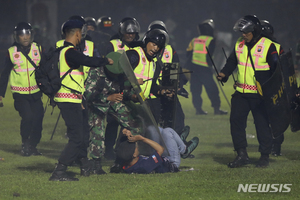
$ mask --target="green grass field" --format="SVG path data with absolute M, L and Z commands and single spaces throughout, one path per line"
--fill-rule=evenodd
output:
M 282 147 L 282 157 L 271 157 L 269 167 L 263 169 L 255 168 L 255 163 L 259 158 L 257 137 L 248 139 L 248 150 L 249 156 L 253 163 L 241 168 L 231 169 L 227 167 L 227 163 L 233 160 L 236 156 L 233 150 L 230 132 L 229 115 L 221 116 L 214 115 L 205 91 L 203 93 L 204 104 L 202 108 L 210 113 L 206 116 L 196 116 L 191 101 L 191 97 L 187 99 L 179 97 L 186 116 L 185 123 L 191 127 L 190 138 L 196 136 L 200 137 L 200 143 L 194 152 L 195 158 L 182 160 L 181 167 L 182 171 L 194 167 L 194 171 L 184 171 L 177 173 L 155 174 L 146 175 L 124 174 L 91 175 L 90 177 L 80 177 L 80 171 L 78 167 L 70 167 L 68 171 L 81 180 L 77 182 L 52 182 L 48 180 L 60 154 L 67 140 L 64 136 L 66 129 L 62 119 L 59 122 L 54 138 L 50 140 L 51 134 L 59 112 L 56 107 L 52 116 L 49 106 L 45 114 L 43 126 L 43 136 L 38 148 L 44 156 L 20 157 L 21 139 L 19 132 L 20 118 L 13 106 L 13 102 L 9 88 L 4 101 L 4 107 L 0 108 L 0 157 L 5 158 L 0 163 L 0 200 L 19 199 L 37 200 L 82 199 L 125 199 L 164 199 L 199 199 L 203 200 L 212 199 L 289 199 L 300 199 L 300 144 L 300 132 L 292 133 L 289 128 L 285 133 L 285 140 Z M 263 193 L 253 192 L 237 192 L 239 184 L 291 184 L 291 192 L 267 192 Z M 228 82 L 223 88 L 229 101 L 233 92 L 232 83 Z M 256 134 L 252 118 L 249 114 L 247 134 Z M 222 102 L 222 109 L 231 110 L 220 91 Z M 104 160 L 104 170 L 108 172 L 113 162 Z M 189 86 L 184 87 L 189 91 Z

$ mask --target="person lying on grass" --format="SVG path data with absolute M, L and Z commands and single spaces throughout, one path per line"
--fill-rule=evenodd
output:
M 178 135 L 172 128 L 164 128 L 166 129 L 159 128 L 162 136 L 165 142 L 166 148 L 168 149 L 170 156 L 165 157 L 161 156 L 164 151 L 164 147 L 152 140 L 144 137 L 140 135 L 132 135 L 130 130 L 126 129 L 122 131 L 124 135 L 127 139 L 121 141 L 118 146 L 116 152 L 117 157 L 122 161 L 123 169 L 124 173 L 134 173 L 147 174 L 153 172 L 157 173 L 174 172 L 178 172 L 180 163 L 180 157 L 187 158 L 190 154 L 197 146 L 199 142 L 199 138 L 195 137 L 190 141 L 185 144 L 182 139 Z M 138 141 L 145 143 L 151 146 L 155 151 L 155 152 L 147 156 L 140 155 L 138 148 Z

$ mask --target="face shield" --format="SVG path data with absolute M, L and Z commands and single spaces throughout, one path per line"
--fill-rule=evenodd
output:
M 87 26 L 85 23 L 82 27 L 82 32 L 81 30 L 82 35 L 82 39 L 84 39 L 86 37 L 87 33 Z
M 14 33 L 14 38 L 15 42 L 16 42 L 24 46 L 27 46 L 32 43 L 34 38 L 33 33 L 33 31 L 29 29 L 23 29 L 21 30 L 15 30 Z
M 242 18 L 238 20 L 235 24 L 233 28 L 233 30 L 237 32 L 238 31 L 245 33 L 253 32 L 254 30 L 255 25 L 252 21 L 244 19 L 245 18 Z

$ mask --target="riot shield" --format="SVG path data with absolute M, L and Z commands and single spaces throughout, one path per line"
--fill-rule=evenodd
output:
M 291 106 L 291 124 L 290 122 L 291 127 L 291 131 L 295 132 L 299 130 L 300 130 L 300 110 L 299 106 L 294 106 L 294 103 L 296 96 L 295 96 L 298 85 L 297 84 L 297 80 L 294 68 L 293 60 L 291 51 L 288 51 L 288 52 L 281 55 L 279 60 L 281 65 L 281 69 L 283 74 L 284 82 L 286 87 L 289 105 Z
M 119 64 L 130 82 L 133 89 L 138 98 L 138 103 L 129 102 L 125 104 L 130 107 L 132 111 L 132 115 L 134 116 L 135 120 L 139 122 L 141 126 L 142 131 L 141 135 L 157 142 L 165 148 L 163 155 L 164 156 L 170 155 L 167 149 L 164 141 L 159 130 L 156 122 L 151 111 L 142 91 L 134 73 L 125 51 L 121 56 L 119 60 Z M 143 143 L 139 143 L 138 148 L 139 146 L 139 152 L 144 155 L 148 155 L 153 153 L 153 149 L 148 145 Z
M 262 85 L 263 96 L 264 102 L 267 112 L 269 119 L 269 121 L 273 138 L 276 138 L 283 134 L 286 129 L 287 129 L 289 125 L 291 120 L 291 116 L 290 107 L 288 101 L 286 88 L 285 87 L 283 78 L 281 73 L 281 69 L 280 62 L 278 62 L 276 69 L 271 78 L 266 82 Z
M 179 72 L 179 63 L 164 63 L 164 65 L 162 68 L 162 80 L 161 82 L 162 88 L 175 91 L 175 95 L 171 97 L 165 96 L 160 97 L 161 99 L 161 119 L 160 123 L 162 127 L 170 127 L 174 129 L 175 126 L 176 110 L 177 97 Z

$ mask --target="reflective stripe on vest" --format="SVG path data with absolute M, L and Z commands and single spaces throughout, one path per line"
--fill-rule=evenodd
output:
M 82 95 L 84 91 L 84 77 L 83 66 L 81 66 L 77 69 L 73 69 L 62 81 L 62 86 L 59 90 L 53 99 L 57 102 L 62 102 L 81 103 L 82 101 Z M 73 48 L 75 48 L 73 46 L 70 46 L 63 48 L 60 53 L 59 63 L 60 73 L 61 78 L 70 68 L 67 63 L 65 58 L 65 54 L 68 49 Z M 70 88 L 76 91 L 81 92 L 79 94 L 75 92 L 70 90 L 69 88 Z M 66 87 L 63 86 L 64 84 Z
M 154 61 L 148 61 L 148 59 L 147 59 L 143 49 L 141 47 L 137 47 L 133 49 L 140 55 L 139 63 L 135 69 L 134 70 L 135 75 L 137 78 L 141 78 L 144 80 L 150 79 L 153 78 L 155 69 L 155 65 Z M 147 98 L 149 97 L 152 83 L 152 80 L 146 82 L 142 85 L 140 85 L 145 97 Z
M 8 49 L 10 58 L 11 61 L 14 66 L 10 73 L 10 77 L 9 80 L 11 88 L 11 92 L 14 93 L 27 94 L 31 94 L 36 93 L 40 91 L 38 87 L 35 79 L 35 75 L 34 70 L 36 69 L 32 65 L 22 53 L 17 51 L 17 46 L 13 46 Z M 34 41 L 31 45 L 28 55 L 37 66 L 39 66 L 40 61 L 41 57 L 40 52 L 36 43 Z
M 199 36 L 199 37 L 194 39 L 193 46 L 193 51 L 192 62 L 195 64 L 204 66 L 208 67 L 207 61 L 206 58 L 207 52 L 206 47 L 208 47 L 213 38 L 214 37 L 208 36 Z
M 122 41 L 119 39 L 115 39 L 110 41 L 113 46 L 114 50 L 114 52 L 119 51 L 117 50 L 122 50 L 126 51 L 130 49 L 132 49 L 127 46 L 128 45 L 123 45 L 123 48 L 122 45 Z
M 237 86 L 236 90 L 242 93 L 257 93 L 257 88 L 256 84 L 255 73 L 252 66 L 251 61 L 248 55 L 248 49 L 246 45 L 245 46 L 245 41 L 241 38 L 240 37 L 236 43 L 235 48 L 236 55 L 238 62 L 238 69 Z M 252 48 L 251 50 L 251 54 L 253 62 L 255 69 L 255 71 L 266 71 L 270 70 L 270 68 L 266 60 L 267 55 L 269 48 L 272 43 L 272 41 L 266 38 L 262 37 Z

